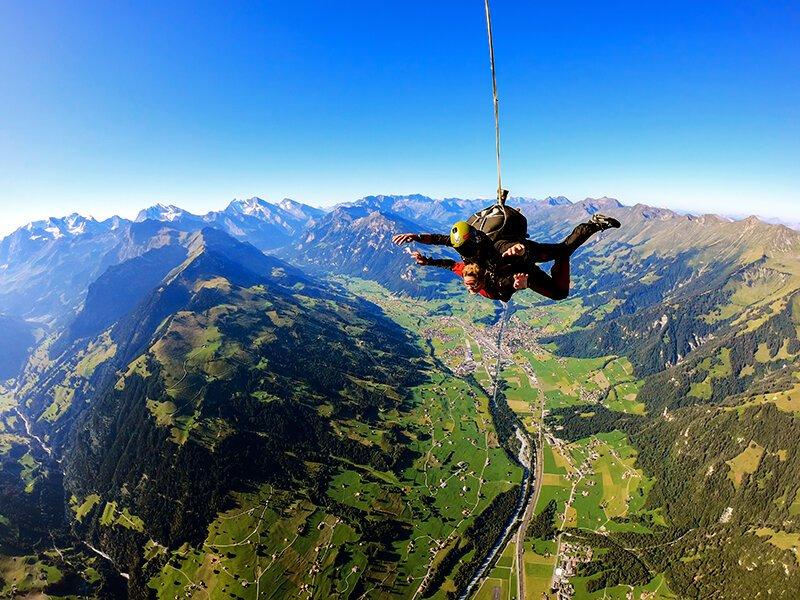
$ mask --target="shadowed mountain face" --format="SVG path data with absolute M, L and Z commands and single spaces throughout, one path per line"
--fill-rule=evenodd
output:
M 379 445 L 358 441 L 340 431 L 336 424 L 350 419 L 402 437 L 402 433 L 380 416 L 385 409 L 404 410 L 405 390 L 421 380 L 416 363 L 419 352 L 401 328 L 385 318 L 376 307 L 317 283 L 295 268 L 217 230 L 207 228 L 188 237 L 182 244 L 160 248 L 111 268 L 91 287 L 83 310 L 57 343 L 23 394 L 36 431 L 64 454 L 64 487 L 78 505 L 97 497 L 127 515 L 132 527 L 108 528 L 100 517 L 72 521 L 77 535 L 111 554 L 118 564 L 130 565 L 132 595 L 144 594 L 145 576 L 141 548 L 153 539 L 166 548 L 203 541 L 208 523 L 230 503 L 229 492 L 270 484 L 287 492 L 319 486 L 328 479 L 307 461 L 324 464 L 336 459 L 389 471 L 406 462 L 409 450 L 395 441 Z M 112 291 L 131 278 L 139 282 L 115 297 Z
M 273 494 L 282 498 L 276 523 L 315 505 L 332 518 L 324 527 L 343 523 L 376 543 L 365 566 L 399 564 L 398 544 L 407 544 L 409 515 L 387 501 L 355 508 L 334 500 L 331 491 L 347 484 L 335 478 L 345 464 L 365 480 L 407 493 L 398 481 L 414 457 L 408 440 L 421 438 L 403 418 L 427 424 L 428 414 L 415 414 L 407 391 L 431 373 L 406 333 L 375 306 L 320 281 L 326 274 L 355 276 L 414 297 L 414 303 L 456 293 L 442 285 L 454 277 L 445 271 L 415 267 L 406 250 L 390 243 L 398 232 L 440 232 L 487 204 L 486 200 L 431 200 L 422 196 L 373 196 L 324 212 L 292 202 L 235 201 L 225 210 L 198 217 L 171 206 L 147 209 L 135 223 L 117 219 L 100 223 L 75 216 L 32 224 L 0 242 L 0 381 L 15 376 L 0 392 L 0 543 L 19 551 L 52 533 L 87 541 L 130 569 L 132 597 L 146 597 L 157 573 L 166 577 L 190 559 L 212 574 L 223 551 L 206 546 L 213 524 L 246 494 L 266 494 L 253 509 L 265 511 Z M 714 593 L 712 573 L 722 573 L 742 590 L 758 589 L 758 578 L 735 565 L 739 557 L 719 549 L 683 563 L 681 552 L 726 536 L 752 557 L 769 556 L 753 532 L 768 527 L 792 537 L 800 530 L 800 448 L 796 442 L 800 313 L 800 234 L 758 221 L 688 216 L 644 205 L 626 207 L 610 197 L 583 201 L 510 199 L 528 217 L 530 238 L 555 243 L 597 211 L 618 218 L 624 227 L 594 236 L 572 261 L 574 322 L 542 339 L 568 358 L 627 357 L 643 414 L 621 413 L 605 398 L 586 406 L 579 401 L 552 411 L 549 423 L 570 441 L 613 430 L 625 431 L 652 485 L 644 507 L 664 517 L 663 537 L 639 544 L 635 533 L 610 531 L 602 537 L 625 549 L 635 543 L 653 550 L 635 558 L 668 575 L 673 589 L 690 596 Z M 516 296 L 520 311 L 560 309 L 527 291 Z M 412 247 L 430 255 L 456 257 L 450 249 Z M 789 560 L 786 582 L 796 582 L 796 565 Z M 782 569 L 771 554 L 763 569 Z M 282 536 L 302 535 L 295 523 Z M 730 475 L 738 464 L 748 463 L 744 473 Z
M 134 308 L 136 302 L 143 296 L 151 291 L 171 270 L 179 265 L 187 256 L 187 249 L 181 244 L 172 244 L 148 251 L 142 255 L 111 267 L 93 283 L 89 287 L 84 305 L 77 317 L 70 325 L 64 340 L 71 342 L 77 339 L 97 336 Z
M 10 379 L 16 376 L 23 366 L 29 350 L 34 344 L 35 340 L 31 325 L 22 320 L 17 318 L 0 315 L 0 329 L 4 341 L 0 345 L 0 380 Z

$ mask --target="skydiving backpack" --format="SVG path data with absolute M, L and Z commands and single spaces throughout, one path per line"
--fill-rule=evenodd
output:
M 495 204 L 475 213 L 467 220 L 468 224 L 485 233 L 492 241 L 503 240 L 520 240 L 528 237 L 527 228 L 527 219 L 520 211 L 512 207 Z

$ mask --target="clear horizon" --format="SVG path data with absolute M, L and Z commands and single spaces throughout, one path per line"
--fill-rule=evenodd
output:
M 246 3 L 113 6 L 97 2 L 3 4 L 0 12 L 0 212 L 0 237 L 32 220 L 73 213 L 132 217 L 142 208 L 158 203 L 174 204 L 197 214 L 224 207 L 234 197 L 290 198 L 320 207 L 379 193 L 422 193 L 434 197 L 492 197 L 496 179 L 490 81 L 482 3 L 356 2 L 341 6 L 315 0 L 290 5 L 253 6 Z M 755 215 L 800 223 L 800 78 L 800 8 L 787 1 L 757 7 L 745 2 L 674 3 L 667 7 L 643 7 L 635 3 L 539 5 L 494 1 L 493 12 L 501 116 L 504 186 L 517 196 L 614 197 L 629 205 L 640 203 L 696 213 Z
M 115 212 L 105 213 L 93 213 L 78 211 L 70 211 L 63 213 L 47 215 L 39 219 L 33 219 L 4 228 L 5 224 L 0 225 L 0 240 L 31 222 L 41 221 L 50 218 L 63 218 L 76 213 L 82 216 L 100 221 L 116 216 L 131 220 L 135 219 L 140 211 L 152 207 L 157 204 L 172 205 L 198 216 L 203 216 L 209 212 L 223 210 L 233 201 L 257 197 L 268 202 L 275 204 L 286 198 L 317 208 L 330 208 L 338 204 L 357 201 L 367 196 L 400 196 L 421 195 L 436 200 L 447 198 L 455 198 L 469 200 L 482 199 L 478 196 L 470 196 L 458 197 L 450 195 L 435 197 L 419 192 L 412 192 L 407 194 L 396 194 L 382 193 L 368 194 L 339 202 L 321 204 L 299 200 L 290 196 L 279 198 L 268 198 L 258 195 L 246 196 L 225 201 L 206 210 L 197 211 L 183 205 L 169 202 L 152 203 L 134 207 L 128 212 L 123 214 Z M 751 213 L 738 213 L 712 212 L 674 206 L 665 206 L 644 202 L 629 202 L 624 199 L 616 198 L 606 195 L 597 195 L 580 198 L 570 198 L 563 194 L 532 195 L 524 194 L 518 194 L 515 196 L 542 200 L 548 197 L 565 197 L 573 203 L 589 199 L 597 199 L 605 197 L 610 197 L 629 207 L 638 204 L 643 204 L 659 208 L 666 208 L 682 214 L 690 214 L 698 216 L 708 214 L 739 220 L 754 216 L 766 221 L 775 219 L 784 224 L 789 224 L 795 227 L 800 226 L 800 220 L 789 219 L 774 215 Z M 486 198 L 487 202 L 491 202 L 491 198 Z

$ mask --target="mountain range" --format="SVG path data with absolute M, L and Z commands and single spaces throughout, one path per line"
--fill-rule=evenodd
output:
M 461 339 L 451 340 L 453 321 L 468 320 L 462 293 L 447 272 L 419 267 L 390 238 L 398 232 L 443 232 L 488 202 L 478 199 L 435 199 L 413 196 L 371 196 L 324 211 L 294 201 L 235 200 L 224 210 L 196 216 L 177 207 L 158 205 L 140 212 L 136 220 L 71 217 L 34 222 L 0 240 L 0 555 L 0 594 L 9 591 L 17 559 L 32 572 L 23 589 L 55 596 L 165 598 L 179 594 L 257 597 L 263 573 L 278 562 L 287 576 L 272 579 L 284 595 L 414 597 L 416 592 L 443 598 L 458 594 L 463 565 L 474 562 L 486 543 L 470 524 L 506 513 L 518 464 L 486 430 L 486 457 L 498 470 L 473 478 L 489 491 L 476 493 L 475 510 L 448 516 L 458 493 L 439 503 L 428 481 L 428 468 L 443 469 L 433 488 L 458 476 L 461 496 L 471 493 L 470 453 L 484 438 L 477 426 L 500 428 L 476 376 L 460 378 L 441 361 L 448 344 L 463 354 Z M 574 255 L 572 301 L 559 305 L 524 292 L 515 297 L 513 320 L 523 329 L 550 315 L 532 342 L 578 364 L 626 359 L 631 364 L 637 411 L 620 410 L 606 397 L 586 405 L 584 397 L 548 408 L 547 426 L 570 442 L 621 431 L 635 450 L 637 467 L 653 481 L 638 517 L 647 528 L 610 530 L 592 544 L 615 544 L 589 566 L 592 578 L 625 583 L 626 560 L 665 578 L 678 596 L 756 597 L 768 581 L 771 597 L 792 598 L 800 586 L 800 569 L 788 541 L 800 535 L 800 445 L 796 444 L 800 343 L 800 232 L 753 218 L 736 221 L 712 215 L 696 216 L 604 197 L 575 202 L 560 198 L 508 200 L 526 215 L 532 240 L 556 242 L 597 211 L 618 218 L 624 227 L 597 235 Z M 442 533 L 451 522 L 463 543 L 440 559 L 450 539 Z M 474 300 L 478 332 L 495 312 Z M 453 418 L 452 388 L 473 413 Z M 34 575 L 56 568 L 63 578 L 36 584 Z M 424 536 L 443 544 L 415 553 Z M 437 432 L 433 411 L 454 423 Z M 280 545 L 293 539 L 310 540 L 300 549 Z M 446 248 L 428 248 L 436 256 L 455 255 Z M 439 447 L 463 436 L 446 455 Z M 359 497 L 343 493 L 360 481 Z

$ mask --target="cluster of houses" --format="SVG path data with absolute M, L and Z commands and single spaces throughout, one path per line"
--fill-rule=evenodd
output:
M 569 578 L 576 575 L 579 564 L 591 562 L 592 556 L 592 547 L 578 544 L 566 541 L 562 541 L 560 548 L 559 557 L 560 562 L 554 571 L 553 579 L 551 589 L 551 593 L 555 594 L 558 600 L 569 600 L 574 597 L 575 591 L 574 586 L 569 582 Z

